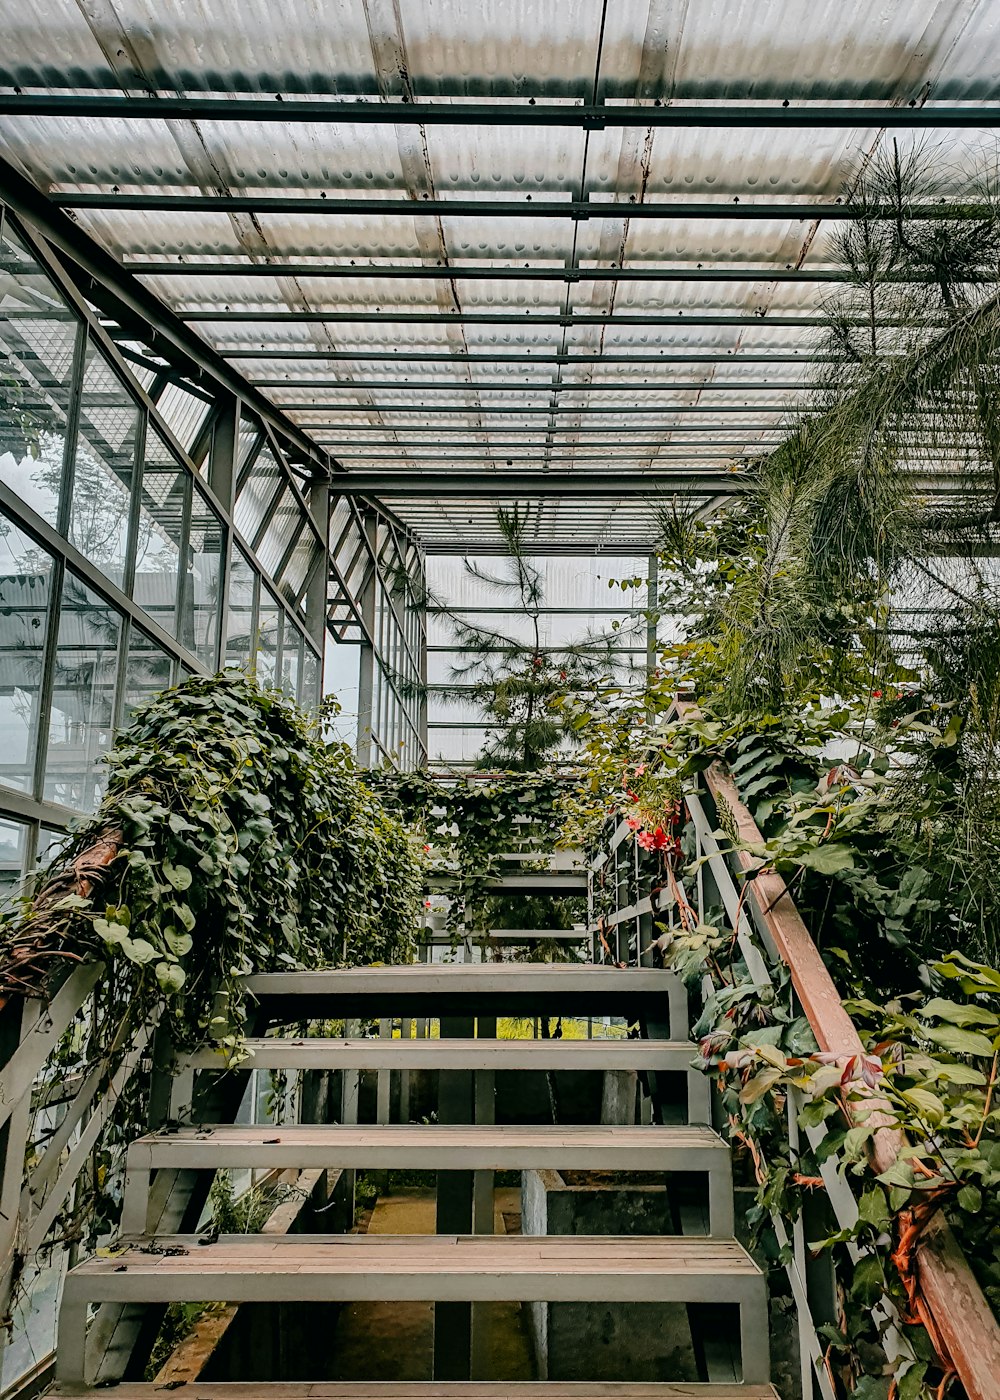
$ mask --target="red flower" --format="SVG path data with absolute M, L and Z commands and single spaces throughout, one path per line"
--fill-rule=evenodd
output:
M 626 824 L 629 830 L 634 831 L 638 830 L 640 826 L 640 822 L 635 818 L 631 817 L 626 819 Z
M 661 826 L 657 826 L 653 832 L 641 832 L 637 839 L 642 848 L 648 850 L 663 850 L 669 843 L 669 838 Z
M 876 690 L 872 692 L 872 697 L 876 699 L 881 699 L 883 694 L 882 690 Z

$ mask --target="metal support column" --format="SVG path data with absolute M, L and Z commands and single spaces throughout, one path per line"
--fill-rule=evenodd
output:
M 377 556 L 377 518 L 374 512 L 365 512 L 363 524 L 371 549 L 371 566 L 358 602 L 363 632 L 360 650 L 357 748 L 357 758 L 360 768 L 372 767 L 375 753 L 374 732 L 377 722 L 374 708 L 376 660 L 376 630 L 378 579 Z
M 458 1381 L 471 1379 L 472 1361 L 472 1320 L 470 1303 L 437 1301 L 434 1306 L 434 1337 L 433 1378 L 437 1380 Z M 473 1230 L 474 1173 L 470 1171 L 444 1171 L 437 1174 L 437 1211 L 436 1228 L 438 1234 L 470 1234 Z M 439 1076 L 439 1094 L 438 1117 L 440 1123 L 469 1124 L 475 1121 L 475 1097 L 474 1074 L 469 1070 L 441 1070 Z M 440 1037 L 471 1038 L 475 1032 L 474 1018 L 441 1018 Z
M 495 1210 L 495 1174 L 491 1169 L 473 1172 L 472 1233 L 491 1236 L 494 1232 Z M 489 1362 L 487 1329 L 489 1309 L 481 1304 L 473 1304 L 471 1322 L 471 1378 L 478 1380 L 487 1379 L 489 1375 Z M 495 1071 L 477 1071 L 474 1076 L 475 1123 L 491 1125 L 495 1123 Z M 496 1040 L 497 1019 L 480 1017 L 477 1024 L 477 1036 Z

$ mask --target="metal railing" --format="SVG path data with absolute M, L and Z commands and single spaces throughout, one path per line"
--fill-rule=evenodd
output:
M 590 863 L 589 924 L 594 960 L 634 966 L 648 965 L 655 959 L 654 925 L 681 928 L 684 909 L 701 920 L 722 912 L 734 933 L 734 955 L 741 957 L 756 988 L 791 998 L 790 1012 L 806 1017 L 820 1050 L 848 1060 L 864 1053 L 859 1035 L 781 876 L 765 867 L 745 849 L 719 847 L 717 809 L 724 809 L 743 847 L 763 839 L 730 774 L 716 762 L 689 784 L 684 794 L 684 812 L 695 872 L 688 880 L 669 862 L 644 861 L 625 821 L 610 823 L 603 846 Z M 996 1400 L 1000 1393 L 1000 1328 L 945 1220 L 939 1216 L 928 1227 L 918 1252 L 918 1280 L 927 1315 L 970 1400 Z M 832 1255 L 812 1256 L 804 1216 L 790 1222 L 772 1212 L 772 1225 L 796 1308 L 803 1397 L 837 1400 L 818 1327 L 837 1322 Z M 859 1206 L 836 1153 L 828 1155 L 818 1169 L 825 1189 L 823 1206 L 841 1232 L 855 1229 Z M 913 1354 L 888 1298 L 878 1306 L 880 1333 L 889 1363 Z M 872 1166 L 883 1172 L 895 1159 L 899 1136 L 883 1130 L 873 1137 Z M 799 1102 L 795 1090 L 787 1098 L 788 1140 L 793 1153 L 799 1148 Z M 679 697 L 668 719 L 695 715 L 696 706 Z M 803 1131 L 815 1151 L 828 1132 L 823 1125 Z M 846 1248 L 853 1264 L 865 1250 L 852 1242 Z

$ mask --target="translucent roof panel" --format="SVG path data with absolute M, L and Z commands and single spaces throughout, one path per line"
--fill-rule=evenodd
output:
M 655 504 L 679 491 L 707 510 L 738 488 L 741 465 L 779 440 L 815 376 L 821 308 L 831 288 L 831 241 L 846 214 L 858 168 L 889 140 L 938 146 L 961 194 L 966 173 L 996 159 L 994 104 L 1000 101 L 995 2 L 922 0 L 878 7 L 865 0 L 791 0 L 703 0 L 692 6 L 644 0 L 341 0 L 232 6 L 217 0 L 118 0 L 98 18 L 77 0 L 0 0 L 0 152 L 322 447 L 347 490 L 381 499 L 431 552 L 498 548 L 497 504 L 527 503 L 536 548 L 560 553 L 647 550 L 655 534 Z

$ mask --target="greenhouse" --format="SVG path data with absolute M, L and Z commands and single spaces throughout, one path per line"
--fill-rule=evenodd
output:
M 0 0 L 0 1400 L 84 1400 L 111 1386 L 122 1400 L 181 1390 L 198 1400 L 1000 1400 L 1000 1 L 590 0 L 365 0 L 237 6 L 226 0 Z

